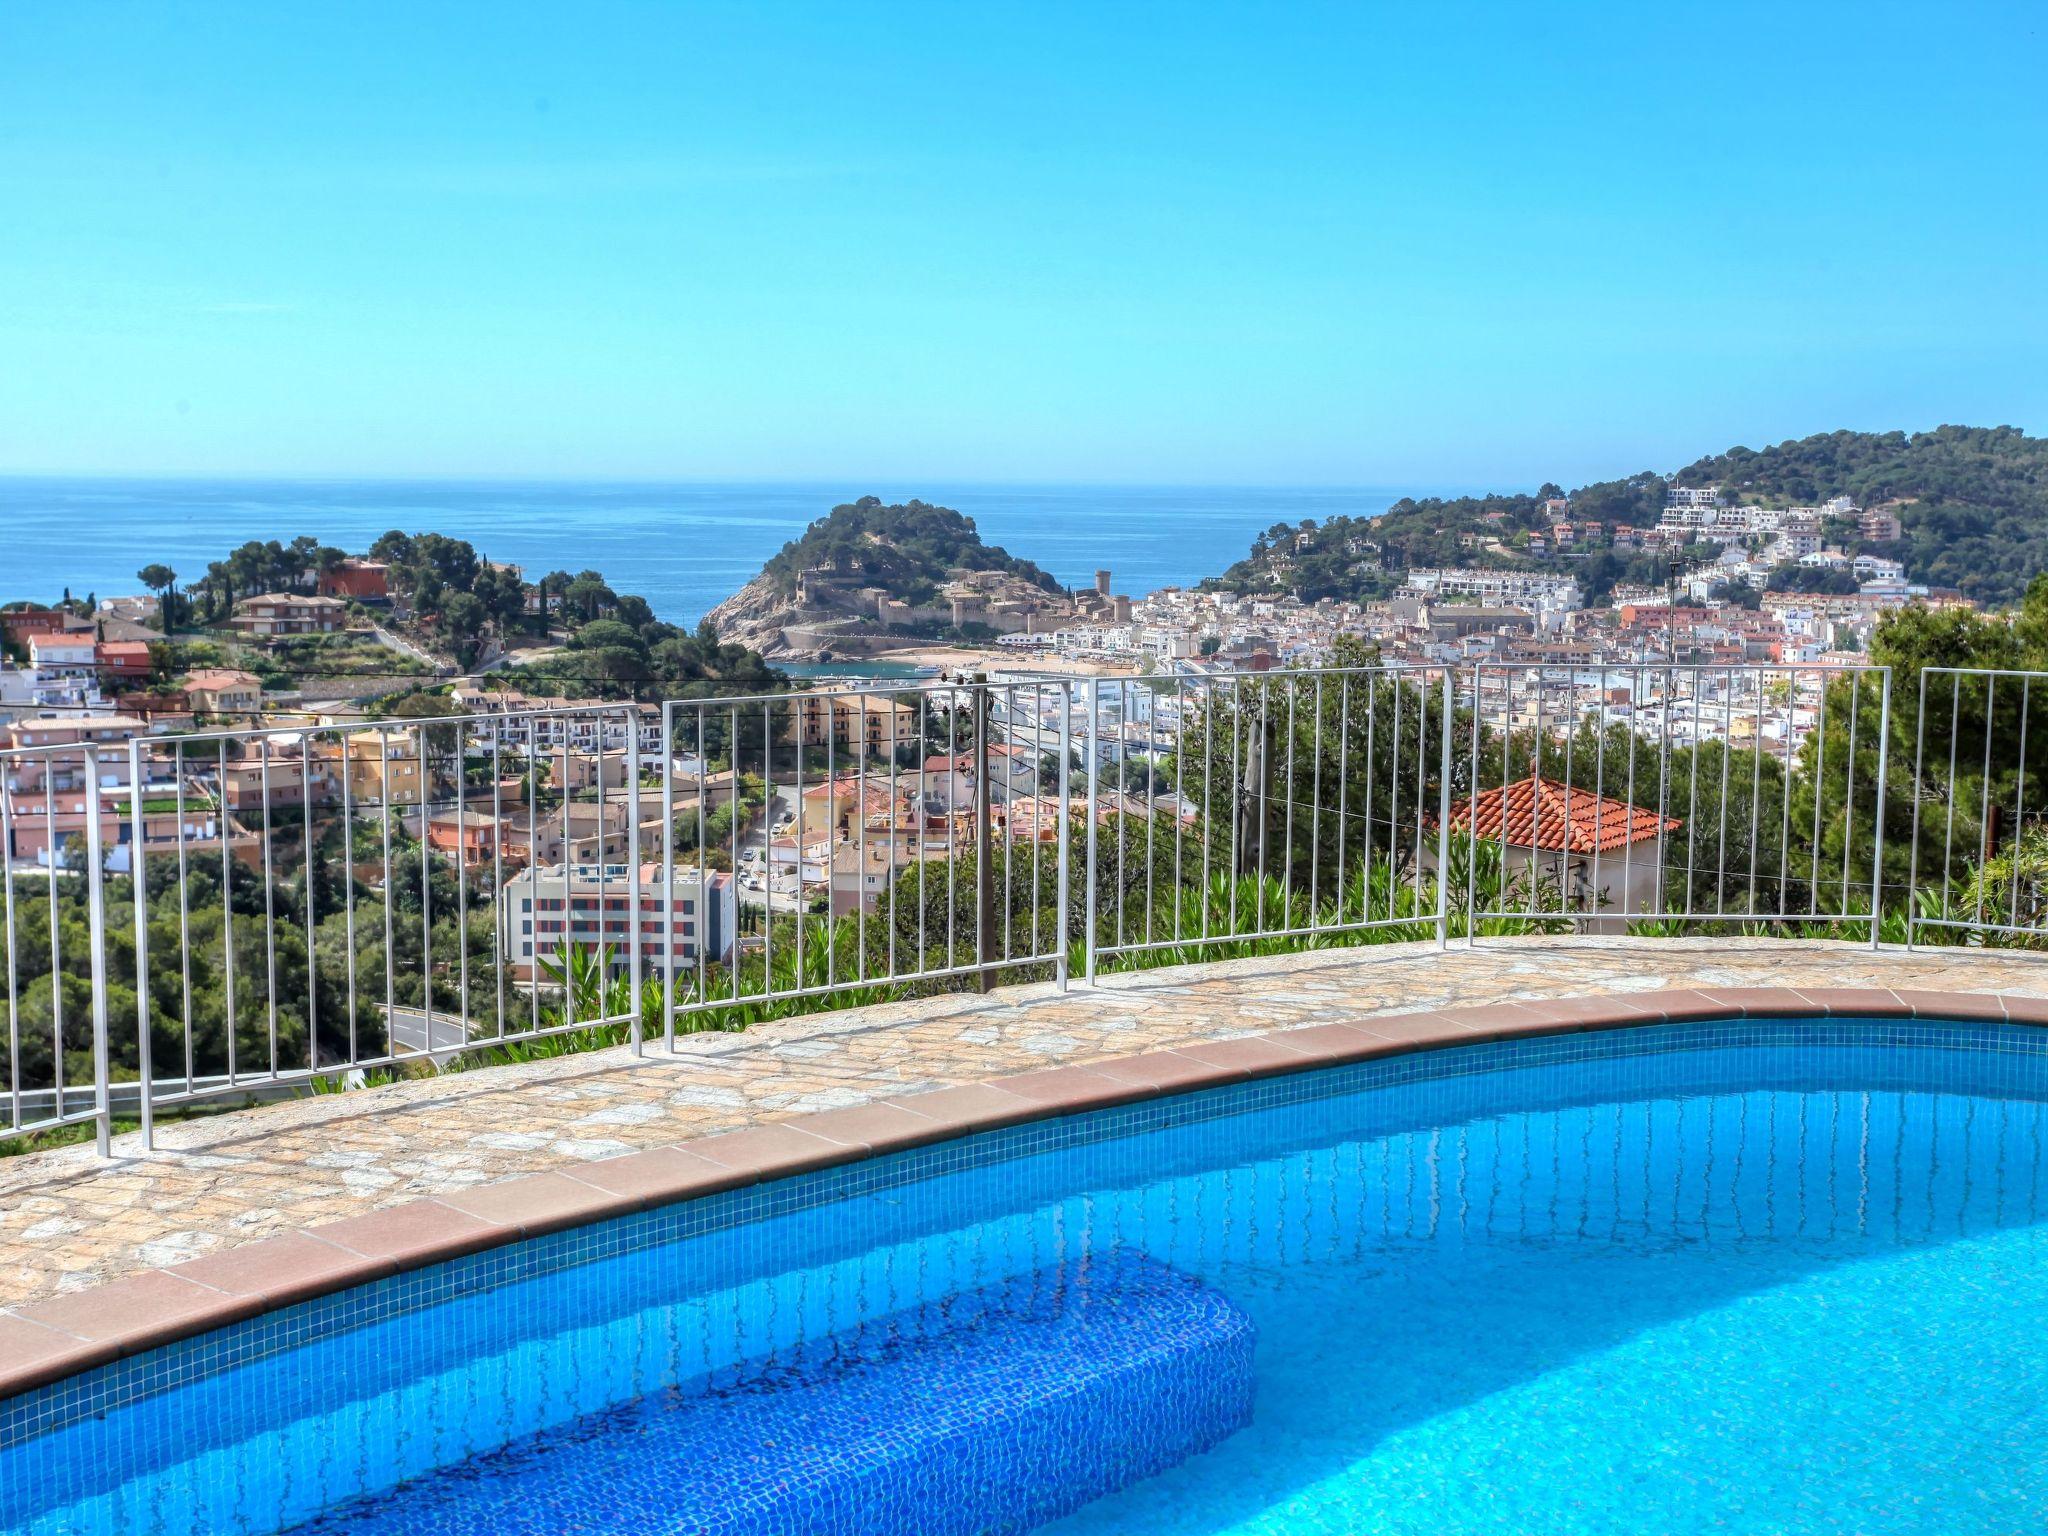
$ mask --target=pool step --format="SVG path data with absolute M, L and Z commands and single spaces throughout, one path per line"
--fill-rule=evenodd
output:
M 310 1529 L 370 1536 L 404 1533 L 661 1533 L 666 1536 L 965 1536 L 1026 1530 L 1212 1447 L 1249 1421 L 1254 1393 L 1254 1323 L 1232 1303 L 1188 1277 L 1136 1254 L 1118 1253 L 1062 1265 L 907 1311 L 804 1345 L 763 1370 L 638 1401 L 420 1480 L 332 1514 Z

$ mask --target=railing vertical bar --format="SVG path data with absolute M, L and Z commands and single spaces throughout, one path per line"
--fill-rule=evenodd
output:
M 1182 903 L 1185 886 L 1183 863 L 1186 837 L 1181 818 L 1187 805 L 1185 759 L 1188 729 L 1186 679 L 1177 672 L 1175 678 L 1174 755 L 1173 796 L 1174 820 L 1174 875 L 1175 907 L 1173 917 L 1175 938 L 1185 937 Z
M 946 813 L 946 934 L 944 964 L 948 969 L 957 964 L 958 942 L 958 855 L 957 842 L 958 820 L 957 792 L 960 786 L 959 749 L 957 728 L 960 709 L 960 695 L 957 686 L 950 691 L 946 719 L 947 745 L 945 759 Z
M 1639 665 L 1629 680 L 1629 687 L 1625 797 L 1630 809 L 1631 820 L 1623 846 L 1623 868 L 1622 931 L 1627 932 L 1627 921 L 1634 906 L 1633 849 L 1637 840 L 1634 819 L 1637 750 L 1640 737 L 1637 726 L 1642 690 L 1642 671 Z M 1655 836 L 1655 846 L 1661 849 L 1663 842 L 1662 824 L 1660 819 Z
M 637 703 L 629 703 L 625 710 L 625 759 L 628 873 L 628 972 L 631 1050 L 636 1057 L 644 1055 L 645 1033 L 644 1005 L 645 985 L 645 883 L 641 844 L 639 714 Z M 668 935 L 672 924 L 672 882 L 661 891 L 661 930 Z
M 354 831 L 353 778 L 354 744 L 345 730 L 341 735 L 342 853 L 342 877 L 344 916 L 344 944 L 346 957 L 347 1039 L 347 1061 L 351 1066 L 359 1060 L 358 989 L 356 972 L 358 959 L 355 926 Z M 182 834 L 182 767 L 180 763 L 180 821 Z M 182 861 L 182 835 L 180 844 Z M 181 862 L 181 888 L 183 871 Z
M 918 969 L 924 972 L 924 914 L 933 897 L 930 888 L 930 866 L 925 857 L 924 830 L 932 802 L 924 766 L 932 733 L 932 693 L 918 695 L 918 811 L 913 817 L 911 852 L 918 856 Z
M 1231 679 L 1229 689 L 1232 701 L 1229 722 L 1231 738 L 1230 811 L 1230 858 L 1227 883 L 1229 896 L 1228 933 L 1234 938 L 1238 933 L 1238 898 L 1244 864 L 1243 834 L 1247 768 L 1241 744 L 1245 723 L 1242 685 L 1237 679 Z
M 1423 863 L 1428 767 L 1430 757 L 1428 736 L 1429 692 L 1426 681 L 1419 678 L 1415 690 L 1416 704 L 1415 715 L 1417 736 L 1415 822 L 1415 834 L 1411 867 L 1411 907 L 1419 915 L 1423 909 Z
M 13 868 L 15 848 L 11 802 L 13 794 L 0 775 L 0 919 L 4 919 L 9 1074 L 8 1078 L 9 1126 L 16 1129 L 22 1124 L 18 983 L 18 964 L 16 948 L 16 916 L 19 909 L 16 901 Z M 190 985 L 185 990 L 189 1009 Z M 54 875 L 50 889 L 54 901 Z
M 1479 794 L 1481 766 L 1480 748 L 1485 726 L 1485 666 L 1481 663 L 1474 665 L 1472 673 L 1473 685 L 1470 741 L 1468 750 L 1467 807 L 1464 825 L 1467 863 L 1465 885 L 1467 933 L 1467 947 L 1475 946 L 1478 938 L 1477 863 L 1477 828 L 1476 805 Z M 1502 753 L 1509 751 L 1505 731 L 1502 738 Z M 1504 723 L 1512 724 L 1507 719 L 1504 699 Z
M 511 946 L 511 918 L 503 878 L 502 721 L 494 715 L 491 725 L 492 827 L 492 901 L 495 914 L 493 953 L 495 1014 L 493 1035 L 500 1040 L 506 1035 L 506 976 Z
M 1789 888 L 1791 868 L 1790 817 L 1795 759 L 1795 727 L 1798 707 L 1799 675 L 1796 671 L 1787 671 L 1787 704 L 1784 733 L 1779 754 L 1781 762 L 1781 818 L 1777 881 L 1777 914 L 1782 932 L 1789 916 Z
M 1687 855 L 1684 918 L 1689 921 L 1694 915 L 1698 842 L 1698 795 L 1701 746 L 1700 673 L 1688 673 L 1691 750 L 1688 775 Z
M 1285 756 L 1285 777 L 1281 893 L 1282 903 L 1281 928 L 1293 927 L 1294 845 L 1295 805 L 1298 793 L 1297 786 L 1296 755 L 1298 734 L 1298 702 L 1301 690 L 1298 676 L 1286 679 L 1287 699 L 1287 748 Z
M 1064 991 L 1069 987 L 1071 965 L 1068 932 L 1070 917 L 1070 870 L 1071 814 L 1070 785 L 1072 712 L 1072 685 L 1064 682 L 1058 685 L 1061 710 L 1058 783 L 1059 809 L 1056 850 L 1055 977 L 1059 990 Z M 1092 950 L 1092 935 L 1086 943 Z
M 1860 691 L 1862 674 L 1854 671 L 1851 675 L 1851 686 L 1847 775 L 1845 781 L 1845 815 L 1843 845 L 1843 868 L 1841 906 L 1843 917 L 1849 916 L 1849 881 L 1855 811 L 1855 783 L 1857 739 L 1860 721 Z
M 1002 740 L 990 744 L 1003 746 L 1001 775 L 1004 788 L 1003 847 L 1002 958 L 1007 961 L 1017 959 L 1015 943 L 1015 873 L 1019 862 L 1015 856 L 1017 755 L 1019 749 L 1015 684 L 1006 684 L 1003 689 L 1005 734 Z M 1032 953 L 1036 954 L 1037 877 L 1039 865 L 1034 842 L 1032 904 L 1033 936 Z M 1033 790 L 1036 790 L 1037 764 L 1034 758 L 1031 770 Z M 998 724 L 991 718 L 990 733 L 993 738 Z
M 238 1082 L 238 1026 L 233 937 L 232 860 L 227 793 L 228 743 L 224 737 L 219 743 L 216 786 L 216 797 L 221 836 L 223 924 L 223 977 L 227 1079 L 230 1088 Z
M 1590 903 L 1593 917 L 1598 920 L 1602 898 L 1600 875 L 1604 824 L 1605 794 L 1604 774 L 1607 739 L 1607 671 L 1603 663 L 1596 686 L 1594 751 L 1595 763 L 1594 808 Z M 1628 836 L 1634 828 L 1625 821 L 1623 825 L 1624 849 L 1628 846 Z M 1625 912 L 1626 897 L 1624 893 L 1623 907 Z
M 1085 981 L 1095 985 L 1098 973 L 1097 936 L 1098 908 L 1098 837 L 1097 832 L 1100 747 L 1099 732 L 1099 678 L 1089 678 L 1086 684 L 1088 706 L 1086 751 L 1087 771 L 1085 814 L 1086 849 L 1084 880 L 1084 955 Z
M 61 1118 L 65 1113 L 66 1088 L 63 1040 L 63 998 L 58 879 L 62 851 L 57 833 L 55 815 L 54 764 L 47 764 L 44 776 L 45 848 L 48 897 L 47 911 L 50 949 L 51 1000 L 54 1100 L 55 1112 Z M 96 777 L 90 793 L 97 795 Z
M 391 774 L 389 727 L 379 727 L 381 832 L 382 836 L 382 898 L 384 935 L 385 1007 L 385 1053 L 394 1058 L 400 1053 L 395 1030 L 395 920 L 396 892 L 392 855 L 391 821 L 393 796 Z
M 1575 792 L 1575 750 L 1581 705 L 1577 672 L 1568 666 L 1561 712 L 1565 738 L 1564 823 L 1557 860 L 1561 907 L 1569 913 L 1576 904 L 1565 887 L 1570 868 Z M 1540 790 L 1536 819 L 1531 838 L 1540 838 Z
M 1731 767 L 1736 688 L 1734 671 L 1731 667 L 1723 678 L 1724 726 L 1722 740 L 1720 790 L 1717 807 L 1716 916 L 1725 915 L 1727 890 L 1726 851 L 1728 793 Z
M 1534 668 L 1534 730 L 1531 777 L 1531 839 L 1526 866 L 1530 874 L 1529 915 L 1533 920 L 1537 912 L 1542 865 L 1539 830 L 1541 823 L 1541 798 L 1545 749 L 1548 744 L 1544 724 L 1544 697 L 1546 681 L 1542 667 Z M 1503 871 L 1507 868 L 1511 817 L 1507 787 L 1504 783 L 1500 815 Z M 1559 900 L 1563 909 L 1563 893 L 1560 885 Z
M 1259 687 L 1260 710 L 1258 744 L 1258 764 L 1253 796 L 1258 809 L 1254 924 L 1256 931 L 1263 933 L 1269 928 L 1266 919 L 1266 888 L 1268 861 L 1268 829 L 1271 821 L 1272 765 L 1272 731 L 1271 682 L 1262 678 Z
M 696 816 L 697 896 L 691 931 L 694 953 L 696 1007 L 708 1006 L 708 968 L 711 939 L 709 850 L 706 840 L 706 804 L 710 790 L 705 734 L 706 708 L 700 704 L 693 707 L 695 719 L 695 759 L 697 766 Z M 733 896 L 734 914 L 733 932 L 727 934 L 721 921 L 719 935 L 732 944 L 730 965 L 738 966 L 738 892 L 739 870 L 736 861 L 727 873 L 726 886 Z M 665 1027 L 668 1044 L 673 1045 L 674 1018 L 673 1009 Z M 673 760 L 665 771 L 673 774 Z M 666 832 L 672 843 L 673 830 Z
M 270 777 L 270 744 L 266 738 L 258 741 L 259 755 L 259 790 L 262 802 L 262 857 L 264 892 L 266 974 L 266 1001 L 268 1040 L 268 1071 L 275 1078 L 279 1068 L 279 1054 L 276 964 L 276 927 L 274 906 L 273 837 Z
M 2029 725 L 2031 674 L 2022 677 L 2022 699 L 2020 716 L 2014 816 L 2011 841 L 2013 877 L 2009 908 L 2010 919 L 2016 926 L 2019 922 L 2020 904 L 2021 839 L 2024 826 L 2023 814 L 2028 730 Z
M 1986 693 L 1984 709 L 1984 741 L 1980 774 L 1980 848 L 1977 868 L 1975 922 L 1981 926 L 1983 919 L 1987 867 L 1990 850 L 1992 738 L 1994 733 L 1996 673 L 1987 673 L 1985 677 Z
M 1352 675 L 1348 670 L 1338 674 L 1338 721 L 1337 800 L 1335 830 L 1336 857 L 1333 880 L 1337 901 L 1337 920 L 1340 925 L 1348 923 L 1348 888 L 1345 878 L 1347 841 L 1349 836 L 1348 808 L 1349 687 Z
M 316 879 L 313 804 L 314 797 L 315 735 L 310 731 L 301 736 L 302 824 L 302 851 L 305 869 L 304 920 L 306 943 L 306 990 L 308 1070 L 317 1073 L 320 1063 L 318 1016 Z
M 525 737 L 527 862 L 526 871 L 533 894 L 529 899 L 532 903 L 530 944 L 522 945 L 529 953 L 527 981 L 529 1028 L 538 1032 L 540 1025 L 540 956 L 544 943 L 545 904 L 539 877 L 543 865 L 540 855 L 541 820 L 540 779 L 546 761 L 540 721 L 529 721 Z
M 1448 949 L 1448 895 L 1450 871 L 1448 854 L 1453 750 L 1453 722 L 1455 711 L 1453 668 L 1447 663 L 1443 670 L 1436 865 L 1437 908 L 1436 915 L 1437 938 L 1440 949 Z
M 467 835 L 466 782 L 469 757 L 469 721 L 458 721 L 455 725 L 455 831 L 452 863 L 457 895 L 458 981 L 458 1015 L 463 1043 L 467 1043 L 471 1035 L 467 907 L 469 877 Z M 431 856 L 430 822 L 423 818 L 422 830 Z
M 1750 915 L 1756 916 L 1761 796 L 1761 768 L 1765 753 L 1765 690 L 1759 678 L 1757 682 L 1756 722 L 1751 752 L 1752 768 L 1752 785 L 1749 876 L 1746 906 Z
M 1391 738 L 1389 789 L 1389 833 L 1387 842 L 1389 866 L 1387 920 L 1392 921 L 1396 915 L 1397 896 L 1401 881 L 1396 866 L 1405 843 L 1399 824 L 1400 792 L 1405 747 L 1402 726 L 1406 690 L 1398 674 L 1393 674 L 1391 683 L 1394 703 Z
M 563 1005 L 563 1025 L 572 1027 L 575 1022 L 575 1002 L 572 983 L 575 934 L 573 895 L 573 836 L 571 822 L 571 722 L 565 718 L 558 721 L 558 741 L 560 761 L 557 789 L 559 800 L 560 848 L 559 853 L 561 922 L 556 954 Z M 601 941 L 601 911 L 599 931 Z
M 1145 900 L 1143 930 L 1146 944 L 1152 942 L 1156 889 L 1157 797 L 1155 793 L 1158 746 L 1157 734 L 1158 694 L 1149 684 L 1139 683 L 1143 690 L 1146 715 L 1146 758 L 1141 783 L 1145 810 Z
M 740 801 L 739 788 L 742 730 L 742 717 L 737 704 L 730 707 L 728 726 L 729 749 L 728 798 L 730 817 L 728 832 L 729 863 L 734 886 L 735 928 L 730 974 L 732 1000 L 736 1005 L 742 996 L 742 954 L 738 930 L 739 894 L 737 883 L 740 867 Z M 764 914 L 768 911 L 766 903 L 772 895 L 772 869 L 771 850 L 763 836 L 763 882 Z M 769 918 L 764 915 L 764 934 Z M 699 913 L 700 935 L 703 916 Z M 700 854 L 704 852 L 700 838 Z
M 776 802 L 773 773 L 773 732 L 772 703 L 764 702 L 762 710 L 763 728 L 763 811 L 762 846 L 764 875 L 763 895 L 764 899 L 762 991 L 764 998 L 773 991 L 773 927 L 775 915 L 774 858 L 774 810 Z M 800 748 L 805 729 L 802 709 L 792 705 L 790 717 L 792 733 Z M 798 884 L 801 890 L 801 851 L 799 847 Z
M 1809 856 L 1809 903 L 1812 914 L 1817 918 L 1823 913 L 1823 903 L 1819 893 L 1818 871 L 1822 845 L 1823 815 L 1822 804 L 1826 767 L 1828 738 L 1826 726 L 1831 680 L 1823 675 L 1814 738 L 1816 743 L 1815 770 L 1813 777 L 1813 817 Z
M 663 973 L 662 984 L 662 1038 L 665 1051 L 674 1050 L 676 1008 L 675 981 L 676 962 L 675 937 L 677 914 L 675 855 L 675 811 L 674 796 L 675 758 L 673 722 L 677 701 L 664 701 L 660 707 L 662 836 L 662 884 L 658 902 Z M 705 915 L 700 891 L 693 931 L 700 939 Z M 699 765 L 698 803 L 701 809 L 703 792 L 701 755 Z M 705 852 L 700 834 L 696 847 L 701 870 Z
M 899 782 L 901 743 L 899 739 L 901 712 L 892 707 L 889 727 L 890 737 L 887 865 L 884 887 L 889 902 L 885 930 L 887 976 L 892 979 L 897 975 L 897 904 L 899 879 L 915 862 L 921 872 L 921 862 L 906 856 L 917 851 L 915 842 L 908 848 L 902 847 L 904 815 Z M 909 835 L 915 840 L 917 815 L 921 815 L 921 805 L 910 819 Z
M 1660 711 L 1660 734 L 1658 756 L 1658 822 L 1661 830 L 1669 821 L 1670 717 L 1675 701 L 1675 673 L 1667 666 L 1664 671 Z M 1660 829 L 1654 887 L 1657 916 L 1661 919 L 1668 912 L 1668 889 L 1669 857 L 1668 846 Z M 1693 830 L 1689 823 L 1686 828 L 1687 843 L 1690 848 Z
M 1877 775 L 1873 823 L 1872 881 L 1870 923 L 1870 945 L 1873 950 L 1878 949 L 1881 939 L 1881 921 L 1883 861 L 1888 765 L 1890 741 L 1891 671 L 1888 666 L 1881 672 L 1881 689 Z
M 85 869 L 88 907 L 89 967 L 92 994 L 91 1010 L 93 1093 L 96 1150 L 101 1157 L 110 1156 L 111 1114 L 109 1083 L 109 1026 L 107 1002 L 107 941 L 104 882 L 105 851 L 101 810 L 101 776 L 97 746 L 87 742 L 84 752 L 87 782 L 84 801 L 86 825 Z M 53 993 L 61 983 L 61 971 L 53 964 Z M 51 901 L 55 907 L 54 864 Z M 58 1110 L 62 1113 L 63 1095 L 57 1097 Z
M 805 734 L 799 725 L 793 739 L 794 769 L 793 779 L 796 881 L 794 911 L 793 981 L 797 989 L 808 985 L 805 958 L 807 903 L 805 876 L 807 852 L 804 782 Z M 829 749 L 836 725 L 830 707 L 824 713 L 825 726 L 824 737 Z
M 1325 701 L 1322 675 L 1318 673 L 1315 678 L 1310 748 L 1312 788 L 1310 822 L 1310 849 L 1307 900 L 1308 924 L 1314 927 L 1318 914 L 1318 869 L 1320 854 L 1320 827 L 1323 809 L 1321 799 L 1322 730 L 1324 725 Z
M 854 921 L 855 931 L 855 982 L 866 982 L 866 893 L 869 870 L 867 835 L 869 796 L 869 721 L 877 717 L 871 711 L 871 700 L 863 694 L 859 714 L 853 838 L 856 868 Z
M 149 969 L 149 922 L 142 756 L 140 739 L 131 737 L 128 743 L 130 776 L 131 848 L 130 864 L 135 948 L 135 985 L 137 1004 L 137 1084 L 140 1134 L 144 1149 L 153 1149 L 153 1065 L 151 991 Z M 309 931 L 308 946 L 309 975 L 312 961 L 312 945 Z
M 1127 814 L 1120 803 L 1116 818 L 1116 841 L 1115 943 L 1120 947 L 1125 941 L 1126 908 L 1129 884 L 1127 866 L 1130 831 Z M 1119 784 L 1128 779 L 1128 762 L 1125 752 L 1129 706 L 1129 683 L 1119 680 L 1116 685 L 1117 738 L 1118 742 L 1117 777 Z M 1101 724 L 1099 718 L 1095 724 L 1099 751 Z M 1112 786 L 1111 795 L 1119 795 L 1119 786 Z

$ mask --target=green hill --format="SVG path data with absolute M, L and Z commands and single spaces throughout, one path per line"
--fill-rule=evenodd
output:
M 1957 588 L 1978 601 L 1995 605 L 2017 601 L 2032 575 L 2048 569 L 2048 441 L 2011 428 L 1940 427 L 1924 433 L 1828 433 L 1756 450 L 1739 447 L 1702 458 L 1668 475 L 1650 471 L 1570 492 L 1570 518 L 1651 526 L 1660 516 L 1668 485 L 1720 486 L 1732 500 L 1811 505 L 1836 495 L 1848 495 L 1863 507 L 1885 506 L 1900 518 L 1904 532 L 1898 544 L 1871 547 L 1902 561 L 1910 580 Z M 1250 553 L 1209 585 L 1232 590 L 1292 591 L 1307 601 L 1326 596 L 1361 600 L 1385 595 L 1411 566 L 1453 565 L 1559 570 L 1576 575 L 1595 598 L 1620 581 L 1662 582 L 1669 571 L 1668 559 L 1595 552 L 1580 558 L 1539 559 L 1527 553 L 1527 539 L 1545 528 L 1544 499 L 1564 494 L 1554 485 L 1534 493 L 1402 500 L 1377 519 L 1333 518 L 1323 524 L 1279 525 L 1259 536 Z M 1472 548 L 1478 538 L 1499 540 L 1499 551 Z
M 1060 591 L 1058 581 L 1041 567 L 982 540 L 972 519 L 954 510 L 916 500 L 889 506 L 869 495 L 834 508 L 766 562 L 761 576 L 785 596 L 794 593 L 798 572 L 822 568 L 843 574 L 859 573 L 863 584 L 887 590 L 893 596 L 913 603 L 928 601 L 949 570 L 1004 571 L 1048 592 Z

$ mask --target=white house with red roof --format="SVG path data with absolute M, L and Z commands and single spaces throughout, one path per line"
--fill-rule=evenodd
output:
M 1658 872 L 1666 861 L 1667 839 L 1683 822 L 1630 802 L 1598 794 L 1586 787 L 1534 774 L 1504 786 L 1494 787 L 1452 804 L 1449 821 L 1453 832 L 1468 831 L 1481 842 L 1505 846 L 1505 863 L 1510 879 L 1519 880 L 1526 901 L 1529 870 L 1534 869 L 1545 886 L 1561 890 L 1570 909 L 1599 915 L 1589 925 L 1595 932 L 1622 932 L 1627 917 L 1658 912 Z M 1424 852 L 1424 869 L 1434 869 L 1434 848 Z

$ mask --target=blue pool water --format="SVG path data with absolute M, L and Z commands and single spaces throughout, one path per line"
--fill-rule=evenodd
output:
M 0 1531 L 81 1532 L 537 1530 L 846 1532 L 889 1529 L 876 1512 L 921 1510 L 931 1531 L 1019 1530 L 1193 1536 L 1227 1532 L 2013 1532 L 2048 1513 L 2047 1043 L 2007 1027 L 1842 1021 L 1670 1027 L 1429 1053 L 1008 1131 L 479 1255 L 245 1325 L 0 1407 Z M 732 1523 L 770 1486 L 783 1500 L 754 1527 Z

